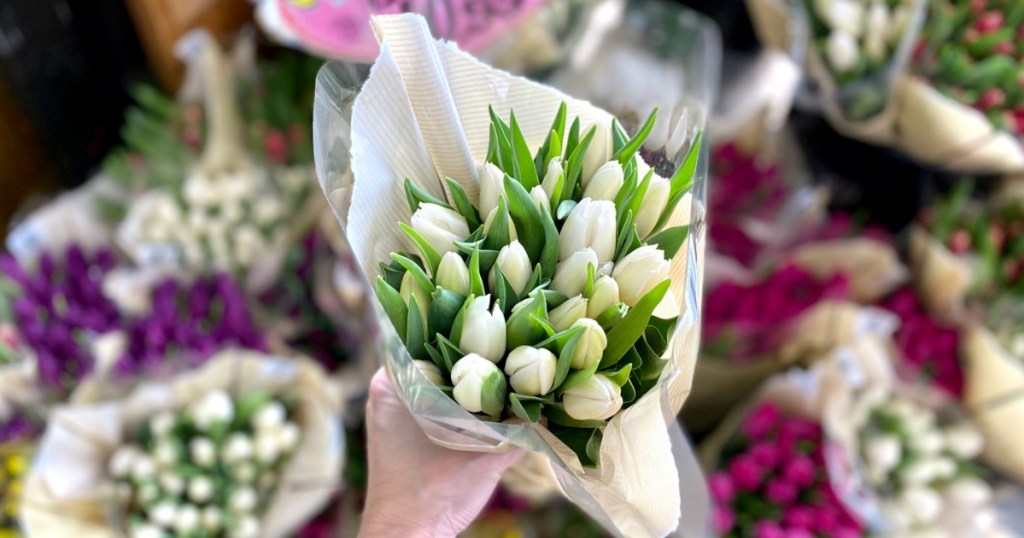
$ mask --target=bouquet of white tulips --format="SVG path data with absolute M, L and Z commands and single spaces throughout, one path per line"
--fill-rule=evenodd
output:
M 109 461 L 109 473 L 117 482 L 119 495 L 125 506 L 125 529 L 133 538 L 157 538 L 170 535 L 225 536 L 255 538 L 262 536 L 259 517 L 278 485 L 281 470 L 300 442 L 301 430 L 291 419 L 295 408 L 265 392 L 251 392 L 236 400 L 220 389 L 205 395 L 183 412 L 162 411 L 153 416 L 137 433 L 134 440 L 123 445 L 114 452 Z
M 374 18 L 382 52 L 365 81 L 352 67 L 330 63 L 320 75 L 314 119 L 315 154 L 322 184 L 364 274 L 375 284 L 385 364 L 399 393 L 428 437 L 437 444 L 464 451 L 502 451 L 522 446 L 548 461 L 558 489 L 610 530 L 630 536 L 665 535 L 679 524 L 682 497 L 679 461 L 687 447 L 670 438 L 668 428 L 689 391 L 696 354 L 703 233 L 702 181 L 706 170 L 698 126 L 687 122 L 705 115 L 696 109 L 658 117 L 653 113 L 630 135 L 606 112 L 554 90 L 484 66 L 452 45 L 433 40 L 423 20 L 412 14 Z M 644 142 L 659 127 L 668 133 L 659 146 Z M 669 153 L 664 140 L 685 140 Z

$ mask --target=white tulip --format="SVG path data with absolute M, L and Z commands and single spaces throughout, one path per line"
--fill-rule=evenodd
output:
M 554 198 L 554 191 L 559 178 L 564 172 L 560 157 L 554 157 L 549 161 L 547 169 L 541 185 L 542 188 L 549 198 Z
M 945 447 L 945 442 L 944 438 L 940 432 L 935 430 L 929 430 L 910 436 L 910 445 L 913 450 L 919 453 L 928 456 L 938 455 Z
M 277 474 L 270 470 L 265 470 L 259 477 L 257 484 L 260 489 L 265 490 L 269 490 L 273 488 L 277 482 L 278 479 Z
M 177 515 L 177 508 L 171 501 L 163 501 L 153 506 L 149 512 L 149 519 L 158 525 L 167 528 L 172 527 Z
M 182 195 L 187 204 L 191 206 L 203 206 L 209 204 L 216 203 L 216 200 L 211 196 L 210 189 L 211 185 L 208 179 L 203 176 L 194 174 L 187 177 L 183 183 L 182 188 Z
M 557 265 L 550 287 L 555 290 L 569 297 L 581 294 L 586 286 L 589 266 L 597 267 L 599 263 L 598 257 L 592 249 L 584 248 L 568 257 Z
M 443 255 L 439 264 L 435 280 L 435 284 L 443 288 L 468 297 L 470 291 L 470 277 L 468 267 L 466 263 L 458 253 L 454 252 L 448 252 Z
M 233 513 L 241 515 L 249 513 L 255 509 L 258 501 L 258 497 L 254 488 L 247 486 L 237 487 L 229 499 L 229 508 Z
M 498 206 L 499 198 L 504 192 L 504 179 L 505 175 L 502 170 L 492 163 L 486 163 L 478 167 L 480 183 L 478 210 L 481 215 L 487 215 Z
M 187 493 L 190 500 L 197 503 L 205 503 L 212 498 L 214 491 L 214 485 L 212 481 L 208 476 L 198 475 L 191 478 L 188 483 Z
M 857 63 L 859 52 L 856 40 L 851 34 L 842 31 L 836 30 L 829 35 L 826 44 L 826 51 L 829 62 L 835 70 L 841 73 L 847 72 L 855 67 Z
M 429 291 L 423 290 L 410 271 L 406 271 L 401 281 L 399 293 L 408 308 L 412 306 L 412 298 L 415 297 L 418 310 L 420 311 L 421 319 L 425 322 L 428 318 L 428 311 L 431 300 L 431 295 Z
M 557 359 L 553 353 L 547 349 L 528 346 L 520 346 L 511 352 L 506 360 L 504 371 L 509 377 L 509 382 L 517 393 L 535 396 L 542 396 L 550 392 L 553 386 L 557 365 Z
M 529 193 L 531 198 L 539 209 L 542 208 L 546 208 L 550 213 L 550 199 L 542 187 L 538 185 L 533 188 Z
M 173 413 L 166 411 L 160 411 L 149 420 L 150 431 L 154 437 L 160 438 L 168 436 L 172 431 L 176 424 L 176 419 Z
M 967 424 L 960 424 L 947 428 L 944 432 L 944 439 L 947 450 L 960 459 L 968 460 L 976 458 L 981 452 L 984 446 L 984 440 L 977 430 Z
M 498 208 L 496 207 L 488 213 L 483 224 L 483 232 L 485 235 L 489 233 L 492 225 L 498 213 Z M 511 240 L 516 240 L 518 237 L 517 230 L 513 220 L 510 217 L 507 222 L 509 238 Z
M 569 299 L 548 313 L 548 319 L 557 332 L 561 332 L 568 329 L 579 319 L 587 315 L 588 309 L 588 300 L 579 295 L 569 298 Z
M 249 461 L 246 461 L 241 463 L 234 465 L 232 469 L 232 476 L 234 480 L 240 483 L 251 483 L 256 479 L 257 471 L 255 464 Z
M 920 459 L 914 461 L 905 467 L 900 474 L 900 479 L 902 483 L 908 484 L 914 486 L 925 486 L 933 482 L 936 478 L 935 471 L 935 467 L 931 464 L 931 460 Z
M 234 416 L 234 405 L 229 395 L 222 390 L 214 390 L 202 397 L 195 405 L 192 410 L 192 417 L 193 421 L 199 429 L 205 431 L 215 424 L 230 422 Z
M 138 455 L 138 450 L 131 446 L 121 446 L 113 453 L 108 463 L 108 473 L 114 478 L 125 478 L 132 472 L 135 460 Z
M 890 14 L 887 6 L 881 3 L 874 3 L 869 7 L 866 19 L 865 38 L 865 48 L 869 57 L 876 61 L 881 59 L 885 52 L 890 22 Z
M 220 218 L 230 224 L 235 224 L 240 222 L 243 217 L 243 212 L 241 204 L 236 200 L 227 200 L 222 202 L 219 211 Z
M 418 210 L 413 214 L 410 220 L 411 227 L 417 232 L 436 250 L 441 254 L 456 251 L 457 247 L 453 242 L 466 240 L 470 233 L 468 225 L 463 217 L 455 211 L 433 203 L 421 203 Z
M 176 496 L 181 494 L 185 489 L 185 480 L 180 476 L 172 472 L 165 472 L 160 474 L 158 481 L 161 487 L 165 492 Z
M 593 200 L 601 200 L 614 201 L 624 183 L 624 172 L 622 167 L 618 161 L 609 161 L 601 166 L 595 173 L 589 182 L 583 193 L 583 198 L 589 198 Z
M 616 306 L 620 301 L 618 284 L 615 279 L 607 275 L 603 275 L 596 280 L 587 306 L 587 317 L 594 319 L 611 307 Z
M 203 528 L 210 533 L 214 533 L 220 530 L 223 525 L 223 515 L 220 508 L 211 505 L 206 507 L 202 510 L 201 519 L 201 523 Z
M 611 418 L 621 409 L 623 402 L 621 395 L 621 388 L 603 374 L 595 374 L 582 383 L 566 391 L 563 395 L 563 401 L 564 411 L 571 417 L 578 420 L 605 420 Z
M 254 450 L 257 461 L 266 465 L 274 463 L 279 459 L 280 453 L 280 446 L 277 439 L 276 432 L 259 432 L 254 443 Z
M 199 528 L 200 524 L 200 512 L 196 506 L 189 504 L 185 504 L 178 509 L 174 529 L 179 535 L 183 534 L 187 534 Z
M 637 228 L 637 233 L 641 239 L 645 239 L 650 235 L 668 204 L 671 187 L 670 182 L 665 178 L 653 173 L 638 212 L 634 217 L 634 223 Z
M 282 217 L 284 206 L 280 201 L 272 197 L 261 197 L 254 202 L 253 207 L 253 217 L 258 225 L 270 225 Z
M 222 448 L 221 458 L 227 463 L 231 464 L 244 462 L 252 458 L 254 451 L 253 444 L 249 436 L 243 433 L 236 432 L 230 435 Z
M 151 482 L 140 484 L 136 490 L 139 503 L 144 504 L 148 504 L 153 502 L 160 496 L 161 492 L 155 483 Z
M 154 460 L 155 460 L 159 467 L 168 467 L 173 465 L 178 459 L 178 452 L 174 445 L 168 441 L 160 441 L 156 446 L 153 453 Z
M 275 401 L 269 401 L 262 406 L 252 418 L 252 424 L 256 430 L 273 430 L 278 428 L 283 425 L 286 419 L 287 411 L 282 403 Z
M 584 371 L 600 361 L 607 346 L 607 337 L 603 329 L 595 320 L 588 318 L 582 318 L 575 322 L 571 327 L 585 327 L 584 331 L 577 342 L 571 358 L 571 368 Z
M 934 521 L 940 513 L 943 505 L 941 496 L 937 492 L 930 488 L 924 487 L 910 487 L 903 490 L 900 494 L 899 501 L 902 508 L 913 522 L 917 524 L 928 524 Z
M 465 356 L 455 363 L 452 369 L 451 376 L 454 387 L 453 394 L 455 400 L 463 408 L 473 413 L 484 413 L 496 417 L 500 415 L 504 396 L 500 398 L 496 405 L 485 409 L 482 392 L 486 381 L 494 376 L 504 376 L 493 362 L 474 353 Z
M 652 289 L 667 279 L 671 266 L 671 262 L 665 259 L 663 251 L 652 245 L 646 245 L 638 248 L 624 257 L 615 265 L 612 275 L 618 285 L 622 302 L 631 307 L 635 305 Z
M 863 6 L 858 0 L 832 0 L 827 10 L 821 14 L 823 18 L 833 31 L 841 31 L 848 34 L 853 38 L 859 38 L 862 30 Z
M 259 538 L 261 532 L 261 528 L 258 520 L 253 515 L 249 515 L 239 519 L 236 526 L 229 535 L 232 538 Z
M 580 183 L 582 188 L 586 189 L 592 177 L 602 165 L 610 160 L 612 156 L 613 146 L 611 130 L 609 125 L 594 124 L 595 133 L 588 147 L 582 163 Z M 589 129 L 589 128 L 581 130 L 581 139 Z
M 489 275 L 489 281 L 490 289 L 496 289 L 497 283 L 497 270 L 501 270 L 505 278 L 517 295 L 521 295 L 525 289 L 532 273 L 532 268 L 529 256 L 520 242 L 516 240 L 500 249 L 495 263 L 491 268 Z
M 471 354 L 476 354 L 496 363 L 504 356 L 506 340 L 505 318 L 497 302 L 489 313 L 490 295 L 485 295 L 474 299 L 467 308 L 464 317 L 464 323 L 459 346 L 464 353 Z
M 435 385 L 444 385 L 444 382 L 442 374 L 439 368 L 432 361 L 418 360 L 413 360 L 413 364 L 428 381 Z
M 214 444 L 210 439 L 203 437 L 196 437 L 191 440 L 189 446 L 191 461 L 200 467 L 209 467 L 214 464 L 216 457 L 216 448 Z
M 952 478 L 956 475 L 958 468 L 957 464 L 953 459 L 946 457 L 938 457 L 931 460 L 932 467 L 937 479 L 942 480 L 947 480 Z
M 290 453 L 298 446 L 301 436 L 301 431 L 298 425 L 292 422 L 286 422 L 276 433 L 276 438 L 281 452 L 286 453 Z
M 868 440 L 864 448 L 865 456 L 868 466 L 875 470 L 876 473 L 880 475 L 887 473 L 898 465 L 902 458 L 902 446 L 898 438 L 892 435 L 886 434 L 882 434 L 873 437 Z
M 167 536 L 162 529 L 156 526 L 145 524 L 141 524 L 131 529 L 131 538 L 164 538 Z
M 894 500 L 884 500 L 880 502 L 880 509 L 887 524 L 894 530 L 904 530 L 912 527 L 912 522 L 910 517 L 902 507 L 900 503 Z
M 562 227 L 559 236 L 560 260 L 564 261 L 578 251 L 588 248 L 592 249 L 596 255 L 600 266 L 612 260 L 615 254 L 616 240 L 616 214 L 614 202 L 603 200 L 596 201 L 584 198 L 573 208 Z
M 891 21 L 888 28 L 887 39 L 891 44 L 895 44 L 902 38 L 903 32 L 909 21 L 912 14 L 912 6 L 901 4 L 894 9 L 892 13 Z
M 952 481 L 945 489 L 945 494 L 950 501 L 955 504 L 965 508 L 975 508 L 988 503 L 992 495 L 992 491 L 989 485 L 985 481 L 973 476 L 965 476 Z
M 267 244 L 260 232 L 253 226 L 249 224 L 243 224 L 236 229 L 234 236 L 234 249 L 235 257 L 239 263 L 244 266 L 248 266 L 252 264 L 264 254 L 267 248 Z
M 137 481 L 143 481 L 155 477 L 158 469 L 156 464 L 152 458 L 145 454 L 140 454 L 133 460 L 132 471 L 132 477 Z

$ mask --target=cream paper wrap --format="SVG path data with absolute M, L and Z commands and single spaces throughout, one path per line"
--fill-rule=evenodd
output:
M 828 279 L 839 272 L 849 277 L 851 298 L 860 303 L 873 304 L 905 282 L 908 276 L 908 270 L 900 261 L 898 255 L 893 247 L 881 241 L 864 237 L 814 242 L 797 247 L 789 256 L 792 261 L 812 274 L 819 279 Z
M 583 127 L 611 125 L 612 115 L 550 88 L 489 68 L 451 45 L 433 40 L 423 20 L 415 15 L 379 16 L 372 21 L 382 51 L 357 97 L 346 85 L 358 86 L 360 74 L 352 67 L 327 67 L 336 72 L 320 77 L 315 115 L 314 140 L 321 181 L 365 275 L 372 280 L 378 273 L 378 263 L 395 251 L 412 250 L 396 224 L 411 219 L 402 183 L 407 176 L 432 195 L 445 199 L 445 190 L 438 178 L 453 177 L 474 200 L 478 193 L 476 164 L 486 158 L 489 104 L 503 118 L 513 109 L 529 146 L 539 147 L 561 102 L 567 102 L 569 117 L 579 116 Z M 501 451 L 522 447 L 549 457 L 561 491 L 607 528 L 623 536 L 660 536 L 670 532 L 679 525 L 681 497 L 679 475 L 667 426 L 688 395 L 699 338 L 700 268 L 703 246 L 703 206 L 691 197 L 684 200 L 674 224 L 691 223 L 691 237 L 672 263 L 673 296 L 682 313 L 671 347 L 670 361 L 657 387 L 609 422 L 604 432 L 599 469 L 584 469 L 572 451 L 540 425 L 484 422 L 464 410 L 421 375 L 376 300 L 372 302 L 379 315 L 387 369 L 418 423 L 433 442 L 456 450 Z M 707 163 L 698 168 L 698 192 Z M 351 133 L 346 115 L 351 111 Z M 351 144 L 351 163 L 346 150 Z
M 972 270 L 968 262 L 952 253 L 941 243 L 922 228 L 916 225 L 910 229 L 909 246 L 909 261 L 914 285 L 922 302 L 929 311 L 944 322 L 954 321 L 962 317 L 965 309 L 965 299 L 974 278 Z
M 220 389 L 237 396 L 256 390 L 264 390 L 276 395 L 298 398 L 296 420 L 302 431 L 302 440 L 280 477 L 279 487 L 262 519 L 263 537 L 288 537 L 302 524 L 317 513 L 338 488 L 343 460 L 344 448 L 339 416 L 341 403 L 336 390 L 327 381 L 321 369 L 310 361 L 278 358 L 252 352 L 229 350 L 212 357 L 204 366 L 165 383 L 145 382 L 123 400 L 85 403 L 55 408 L 51 415 L 48 428 L 40 443 L 36 460 L 26 480 L 21 510 L 22 524 L 27 537 L 75 536 L 82 538 L 110 538 L 124 535 L 117 527 L 117 508 L 112 481 L 107 472 L 109 457 L 131 432 L 156 412 L 180 409 L 213 390 Z

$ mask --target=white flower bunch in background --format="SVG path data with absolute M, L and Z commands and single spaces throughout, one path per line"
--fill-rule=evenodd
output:
M 448 394 L 464 409 L 492 421 L 514 416 L 534 423 L 543 419 L 549 430 L 572 447 L 585 465 L 596 465 L 603 424 L 656 384 L 677 316 L 661 319 L 653 313 L 676 312 L 669 289 L 670 261 L 687 239 L 688 226 L 670 226 L 671 217 L 690 189 L 700 144 L 697 138 L 684 162 L 670 179 L 656 174 L 637 153 L 654 124 L 654 113 L 630 139 L 614 121 L 610 127 L 595 126 L 582 133 L 578 117 L 568 126 L 566 104 L 561 105 L 544 144 L 531 152 L 513 114 L 507 123 L 491 111 L 490 140 L 486 162 L 479 165 L 479 198 L 472 201 L 458 181 L 446 179 L 449 200 L 439 200 L 407 179 L 404 186 L 412 214 L 409 224 L 399 223 L 417 253 L 393 252 L 376 282 L 377 297 L 422 374 Z
M 887 63 L 900 41 L 912 15 L 917 0 L 805 0 L 818 46 L 831 69 L 841 80 L 859 78 L 869 71 Z
M 859 402 L 854 419 L 858 430 L 860 456 L 865 464 L 868 483 L 880 496 L 880 508 L 893 535 L 905 535 L 909 532 L 930 532 L 943 530 L 939 519 L 943 513 L 953 510 L 968 512 L 982 508 L 991 499 L 991 489 L 972 462 L 982 451 L 983 439 L 978 431 L 966 421 L 943 423 L 935 411 L 910 398 L 898 395 L 887 397 L 867 392 Z
M 117 484 L 118 493 L 125 506 L 126 532 L 133 538 L 154 538 L 178 536 L 257 538 L 262 535 L 260 517 L 277 486 L 281 469 L 300 443 L 301 429 L 292 420 L 290 406 L 262 392 L 251 393 L 237 400 L 220 390 L 211 392 L 178 413 L 162 412 L 155 415 L 141 428 L 134 442 L 122 445 L 109 458 L 108 472 Z

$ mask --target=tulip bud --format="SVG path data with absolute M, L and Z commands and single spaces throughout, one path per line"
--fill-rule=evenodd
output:
M 173 429 L 176 421 L 174 416 L 171 412 L 163 411 L 156 414 L 150 421 L 150 430 L 153 436 L 158 438 L 168 436 Z
M 958 458 L 966 460 L 974 459 L 980 454 L 984 446 L 984 440 L 977 430 L 966 424 L 962 424 L 948 427 L 944 433 L 945 445 L 948 451 Z
M 252 418 L 252 424 L 258 430 L 275 430 L 281 426 L 286 421 L 287 412 L 285 408 L 280 402 L 274 401 L 270 401 L 263 405 Z
M 280 451 L 286 453 L 292 452 L 298 445 L 301 435 L 301 431 L 296 423 L 288 422 L 281 427 L 276 433 L 276 436 Z
M 132 478 L 137 481 L 142 481 L 153 478 L 156 474 L 157 470 L 157 466 L 154 460 L 146 454 L 140 454 L 135 459 L 132 466 Z
M 614 201 L 620 190 L 624 182 L 624 172 L 622 167 L 618 161 L 609 161 L 601 166 L 594 174 L 583 193 L 583 198 L 589 198 L 593 200 L 603 200 Z
M 496 207 L 488 213 L 483 225 L 483 231 L 485 235 L 489 233 L 492 224 L 497 215 L 499 208 Z M 508 231 L 510 240 L 516 240 L 518 236 L 516 228 L 513 220 L 509 219 L 508 222 Z
M 401 282 L 399 291 L 400 295 L 407 307 L 411 307 L 412 297 L 415 297 L 417 305 L 423 320 L 428 320 L 428 310 L 431 299 L 430 293 L 422 289 L 413 276 L 411 272 L 406 271 Z
M 216 458 L 216 448 L 214 444 L 209 438 L 202 437 L 192 438 L 189 448 L 192 463 L 196 464 L 200 467 L 208 467 L 212 466 Z
M 177 508 L 171 501 L 163 501 L 158 504 L 148 511 L 149 513 L 150 520 L 158 525 L 168 528 L 173 527 L 177 513 Z
M 666 260 L 663 251 L 652 245 L 646 245 L 638 248 L 624 257 L 615 265 L 612 275 L 618 285 L 622 302 L 631 307 L 641 300 L 649 291 L 668 278 L 671 265 L 670 261 Z
M 900 463 L 902 456 L 902 447 L 898 438 L 892 435 L 886 434 L 882 434 L 870 439 L 865 443 L 865 458 L 869 467 L 875 470 L 875 474 L 879 476 L 883 476 L 893 469 Z
M 131 529 L 131 538 L 165 538 L 166 536 L 161 527 L 147 524 L 139 524 Z
M 212 533 L 216 532 L 221 529 L 223 522 L 223 516 L 220 509 L 218 507 L 210 505 L 204 508 L 201 515 L 201 522 L 204 529 L 209 532 Z
M 623 402 L 621 395 L 621 388 L 605 375 L 601 374 L 595 374 L 580 384 L 564 392 L 563 397 L 564 411 L 571 417 L 578 420 L 605 420 L 611 418 L 621 409 Z
M 427 380 L 436 385 L 444 385 L 444 381 L 440 369 L 433 363 L 429 361 L 419 360 L 413 360 L 413 363 L 416 367 L 427 379 Z
M 557 359 L 553 353 L 547 349 L 528 346 L 520 346 L 511 352 L 506 360 L 504 371 L 509 377 L 509 381 L 515 391 L 523 395 L 541 396 L 550 392 L 553 386 L 557 365 Z
M 517 240 L 501 248 L 496 260 L 489 273 L 489 281 L 490 289 L 496 289 L 497 276 L 496 272 L 499 268 L 517 295 L 521 295 L 529 281 L 532 273 L 531 263 L 528 255 L 520 242 Z
M 471 352 L 456 362 L 452 369 L 451 376 L 454 387 L 453 394 L 454 398 L 459 405 L 468 411 L 475 413 L 483 412 L 493 417 L 500 417 L 504 400 L 505 378 L 493 361 Z M 501 388 L 501 394 L 483 395 L 484 384 L 490 380 Z
M 592 249 L 584 248 L 568 257 L 557 265 L 550 287 L 566 296 L 570 297 L 581 294 L 586 285 L 588 276 L 588 266 L 598 266 L 598 258 Z
M 468 297 L 470 291 L 470 280 L 468 266 L 459 254 L 455 252 L 449 252 L 444 254 L 439 264 L 435 280 L 435 284 L 443 288 Z
M 256 458 L 261 464 L 268 465 L 275 463 L 279 459 L 280 453 L 280 447 L 274 432 L 259 432 L 254 445 Z
M 564 172 L 560 157 L 555 157 L 549 161 L 547 170 L 543 179 L 541 186 L 548 198 L 553 198 L 555 188 L 557 185 L 558 179 Z
M 419 208 L 412 216 L 410 220 L 411 227 L 417 232 L 436 250 L 442 254 L 458 250 L 453 242 L 466 240 L 470 233 L 468 225 L 463 217 L 455 211 L 433 203 L 421 203 Z
M 501 360 L 505 352 L 506 335 L 505 320 L 503 313 L 499 305 L 495 304 L 492 310 L 488 312 L 490 304 L 490 294 L 474 299 L 467 308 L 464 317 L 464 323 L 459 346 L 462 351 L 468 354 L 476 354 L 496 363 Z
M 175 446 L 169 441 L 161 441 L 157 443 L 153 452 L 153 456 L 156 463 L 162 467 L 168 467 L 174 464 L 178 459 L 178 452 Z
M 828 38 L 826 44 L 826 51 L 829 62 L 835 70 L 841 73 L 848 72 L 856 66 L 859 52 L 855 38 L 846 32 L 836 30 L 831 33 Z
M 132 471 L 135 460 L 137 456 L 137 450 L 129 446 L 122 446 L 115 451 L 108 463 L 108 472 L 114 478 L 119 479 L 127 477 Z
M 565 331 L 570 327 L 579 319 L 587 315 L 588 309 L 588 300 L 579 295 L 569 298 L 569 299 L 549 312 L 548 317 L 549 321 L 558 332 Z
M 239 515 L 248 513 L 255 509 L 258 501 L 258 497 L 254 488 L 247 486 L 237 487 L 229 499 L 229 507 L 232 512 Z
M 500 195 L 504 193 L 504 179 L 505 175 L 502 170 L 492 163 L 486 163 L 479 167 L 480 188 L 478 208 L 480 215 L 487 215 L 497 207 Z
M 595 320 L 588 318 L 580 318 L 571 327 L 585 327 L 584 331 L 577 342 L 571 358 L 571 368 L 579 370 L 586 370 L 600 361 L 607 345 L 607 337 L 603 329 Z
M 866 20 L 865 37 L 865 49 L 868 56 L 874 61 L 878 61 L 882 60 L 885 53 L 886 47 L 890 15 L 887 7 L 879 2 L 871 5 L 868 9 Z
M 550 201 L 548 196 L 541 186 L 535 186 L 529 193 L 536 206 L 539 208 L 547 208 L 550 213 Z
M 616 240 L 616 213 L 614 203 L 606 200 L 596 201 L 585 198 L 572 209 L 559 234 L 560 260 L 565 260 L 576 252 L 586 248 L 592 248 L 600 265 L 612 260 L 615 254 Z
M 231 534 L 231 538 L 259 538 L 261 531 L 259 520 L 254 515 L 247 515 L 238 519 L 234 529 Z
M 651 178 L 638 212 L 634 217 L 634 223 L 637 227 L 637 233 L 641 239 L 645 239 L 652 233 L 661 215 L 667 206 L 671 189 L 669 180 L 654 173 Z
M 965 476 L 955 480 L 946 487 L 946 496 L 955 504 L 961 507 L 968 508 L 974 508 L 979 507 L 985 504 L 990 500 L 992 493 L 990 486 L 984 480 L 971 476 Z
M 208 476 L 198 475 L 190 478 L 188 485 L 188 496 L 191 501 L 198 503 L 205 503 L 212 498 L 214 491 L 214 484 Z
M 208 430 L 213 424 L 230 422 L 234 416 L 234 406 L 231 400 L 227 393 L 221 390 L 216 390 L 209 393 L 199 400 L 194 406 L 192 410 L 192 417 L 193 421 L 200 430 Z
M 158 481 L 163 491 L 176 496 L 181 494 L 185 488 L 185 480 L 179 475 L 168 471 L 160 474 Z
M 597 124 L 594 124 L 595 132 L 588 147 L 582 163 L 580 183 L 582 188 L 586 189 L 592 177 L 600 167 L 611 159 L 613 149 L 611 132 L 609 127 Z
M 199 528 L 200 522 L 200 513 L 196 506 L 189 504 L 185 504 L 180 507 L 177 512 L 174 527 L 177 535 L 186 535 Z
M 241 463 L 251 458 L 254 450 L 252 442 L 247 435 L 240 433 L 233 433 L 228 438 L 222 448 L 221 458 L 227 463 Z
M 846 33 L 853 38 L 859 38 L 862 30 L 863 6 L 858 0 L 833 0 L 829 3 L 827 11 L 821 13 L 822 18 L 826 21 L 833 31 L 840 31 Z
M 907 514 L 914 523 L 921 524 L 925 524 L 933 522 L 942 510 L 942 499 L 936 491 L 928 487 L 906 487 L 900 494 L 899 502 L 900 506 Z
M 597 319 L 600 315 L 608 309 L 619 304 L 620 300 L 619 295 L 619 288 L 617 282 L 611 277 L 607 275 L 603 275 L 596 280 L 588 303 L 586 316 L 593 319 Z

